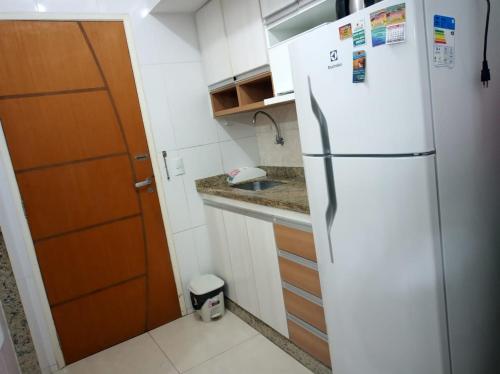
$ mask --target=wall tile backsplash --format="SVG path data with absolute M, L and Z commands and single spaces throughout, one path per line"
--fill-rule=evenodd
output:
M 266 166 L 295 167 L 303 167 L 299 133 L 295 104 L 291 103 L 289 104 L 265 109 L 263 110 L 273 117 L 279 126 L 285 142 L 283 146 L 275 144 L 276 131 L 270 120 L 265 115 L 258 115 L 255 127 L 252 124 L 252 119 L 254 112 L 244 113 L 232 116 L 219 120 L 222 129 L 228 131 L 234 128 L 244 129 L 256 131 L 256 138 L 258 150 L 258 155 L 252 157 L 260 159 L 256 164 L 254 160 L 248 159 L 246 164 L 241 162 L 246 160 L 238 160 L 240 164 L 233 162 L 232 167 L 261 165 Z M 230 157 L 226 157 L 227 160 L 234 160 Z M 249 151 L 243 154 L 250 155 Z M 228 168 L 224 165 L 225 172 Z
M 285 143 L 283 146 L 275 144 L 275 137 L 276 133 L 271 121 L 264 116 L 258 116 L 256 128 L 261 165 L 266 166 L 299 167 L 303 166 L 298 125 L 295 106 L 294 103 L 282 106 L 276 107 L 265 110 L 273 117 L 280 127 Z

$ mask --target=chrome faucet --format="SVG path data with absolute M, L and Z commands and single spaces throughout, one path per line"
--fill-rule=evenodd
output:
M 279 144 L 279 145 L 283 146 L 285 142 L 283 137 L 281 135 L 280 129 L 278 125 L 274 119 L 267 112 L 259 110 L 254 113 L 252 122 L 255 127 L 256 123 L 256 119 L 259 114 L 262 114 L 268 117 L 272 122 L 276 130 L 275 144 Z

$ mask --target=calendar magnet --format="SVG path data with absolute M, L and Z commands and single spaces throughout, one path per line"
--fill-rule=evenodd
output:
M 401 43 L 405 41 L 405 23 L 401 23 L 401 24 L 390 25 L 387 27 L 386 36 L 386 44 L 392 44 Z

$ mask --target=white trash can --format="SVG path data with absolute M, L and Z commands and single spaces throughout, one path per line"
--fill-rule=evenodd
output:
M 203 275 L 196 278 L 191 281 L 189 286 L 190 296 L 193 307 L 203 321 L 208 322 L 214 319 L 217 319 L 223 316 L 225 311 L 223 287 L 224 287 L 224 281 L 216 276 L 211 274 Z

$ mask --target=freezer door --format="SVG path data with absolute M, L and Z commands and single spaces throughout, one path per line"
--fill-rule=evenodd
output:
M 319 28 L 297 39 L 290 47 L 296 102 L 303 154 L 323 154 L 319 128 L 311 106 L 310 90 L 314 94 L 319 105 L 322 109 L 330 128 L 329 132 L 333 154 L 408 154 L 428 152 L 434 149 L 424 22 L 422 1 L 406 1 L 406 39 L 404 43 L 372 47 L 370 13 L 404 1 L 387 0 L 331 24 Z M 366 45 L 353 48 L 353 38 L 340 40 L 339 27 L 350 24 L 353 29 L 359 21 L 365 24 Z M 367 55 L 366 66 L 366 82 L 353 84 L 353 50 L 365 50 Z
M 439 232 L 434 156 L 390 158 L 334 157 L 332 165 L 335 182 L 336 213 L 329 233 L 326 210 L 329 202 L 323 157 L 304 157 L 304 161 L 323 298 L 334 373 L 339 374 L 449 374 Z M 334 262 L 331 261 L 330 239 Z

